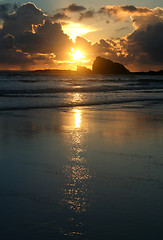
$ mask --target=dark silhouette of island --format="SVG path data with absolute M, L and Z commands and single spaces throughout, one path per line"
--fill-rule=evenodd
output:
M 46 69 L 30 71 L 16 70 L 0 70 L 0 75 L 6 74 L 10 76 L 15 75 L 19 75 L 23 76 L 31 74 L 32 75 L 51 75 L 66 76 L 85 75 L 103 74 L 107 75 L 108 74 L 122 74 L 141 75 L 163 75 L 163 70 L 156 71 L 140 72 L 130 72 L 126 67 L 121 64 L 117 62 L 114 62 L 109 59 L 106 59 L 102 57 L 98 56 L 93 63 L 92 68 L 92 70 L 84 66 L 77 66 L 77 70 L 71 70 L 51 69 Z
M 65 70 L 53 69 L 35 70 L 34 73 L 39 75 L 40 74 L 44 74 L 63 75 L 80 75 L 99 74 L 126 74 L 149 75 L 163 75 L 163 70 L 157 71 L 158 72 L 153 71 L 145 72 L 130 72 L 126 67 L 121 64 L 117 62 L 114 62 L 109 59 L 106 59 L 102 57 L 98 56 L 93 63 L 92 68 L 92 70 L 83 66 L 79 66 L 77 67 L 77 71 L 71 70 Z
M 99 56 L 100 57 L 96 57 L 95 61 L 94 61 L 92 69 L 93 73 L 98 74 L 129 74 L 130 72 L 129 70 L 125 68 L 122 64 L 116 62 L 112 62 L 111 60 L 103 58 Z
M 49 73 L 59 75 L 74 75 L 78 74 L 79 75 L 98 74 L 129 74 L 130 72 L 129 70 L 125 68 L 122 64 L 116 62 L 112 62 L 111 60 L 103 58 L 99 56 L 97 56 L 92 66 L 92 70 L 87 68 L 84 66 L 79 66 L 77 67 L 77 71 L 67 70 L 50 69 L 40 70 L 36 70 L 35 73 Z

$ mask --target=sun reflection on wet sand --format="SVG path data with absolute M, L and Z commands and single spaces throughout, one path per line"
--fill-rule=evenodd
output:
M 81 114 L 81 110 L 77 109 L 75 109 L 74 112 L 75 122 L 74 120 L 75 126 L 75 128 L 80 128 L 81 124 L 81 117 L 82 119 Z
M 72 223 L 73 227 L 68 229 L 64 231 L 64 235 L 72 236 L 76 237 L 77 236 L 83 236 L 83 232 L 81 226 L 83 226 L 85 221 L 85 217 L 83 217 L 86 213 L 91 204 L 91 200 L 90 195 L 92 192 L 91 182 L 92 180 L 92 174 L 91 170 L 87 166 L 87 160 L 85 156 L 86 151 L 85 142 L 85 132 L 83 131 L 82 118 L 82 109 L 73 109 L 73 113 L 70 131 L 69 129 L 67 141 L 68 147 L 67 163 L 65 166 L 63 171 L 65 176 L 65 184 L 62 190 L 63 195 L 62 204 L 64 208 L 68 209 L 69 213 L 72 217 Z

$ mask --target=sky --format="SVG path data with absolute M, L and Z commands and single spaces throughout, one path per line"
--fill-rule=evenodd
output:
M 71 69 L 75 70 L 78 66 L 84 66 L 91 68 L 93 62 L 97 56 L 100 56 L 122 64 L 131 71 L 141 71 L 158 70 L 163 69 L 163 1 L 157 0 L 125 0 L 109 0 L 93 0 L 74 1 L 64 0 L 57 1 L 51 0 L 34 0 L 30 2 L 26 1 L 15 1 L 11 0 L 5 1 L 0 1 L 0 69 L 25 69 L 29 70 L 40 69 L 49 69 L 53 68 L 60 69 Z

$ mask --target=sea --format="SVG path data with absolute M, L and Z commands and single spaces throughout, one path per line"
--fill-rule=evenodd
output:
M 101 109 L 106 108 L 112 109 L 121 108 L 145 108 L 155 106 L 161 106 L 163 102 L 163 76 L 159 75 L 117 75 L 98 75 L 76 76 L 58 76 L 50 74 L 37 74 L 34 72 L 8 71 L 0 71 L 0 111 L 28 109 L 50 109 L 69 108 L 77 106 L 81 106 Z

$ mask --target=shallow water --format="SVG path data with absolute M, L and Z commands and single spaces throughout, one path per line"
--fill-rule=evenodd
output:
M 4 240 L 25 239 L 49 240 L 53 239 L 62 240 L 66 239 L 97 240 L 114 239 L 112 240 L 127 239 L 137 240 L 152 239 L 162 240 L 163 235 L 162 231 L 163 201 L 163 149 L 163 113 L 161 108 L 127 108 L 123 105 L 123 110 L 106 110 L 95 108 L 67 108 L 55 110 L 1 111 L 0 116 L 0 177 L 1 235 Z

